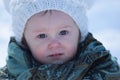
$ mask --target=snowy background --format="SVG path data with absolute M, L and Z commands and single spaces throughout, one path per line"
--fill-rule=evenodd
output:
M 92 9 L 88 12 L 89 24 L 89 29 L 93 34 L 93 36 L 97 38 L 100 42 L 101 41 L 106 48 L 106 49 L 110 50 L 111 53 L 115 58 L 116 56 L 120 65 L 120 0 L 97 0 Z M 11 23 L 11 17 L 5 10 L 3 5 L 2 0 L 0 0 L 0 67 L 4 66 L 6 63 L 7 49 L 8 44 L 10 35 L 11 35 L 11 27 L 10 29 Z

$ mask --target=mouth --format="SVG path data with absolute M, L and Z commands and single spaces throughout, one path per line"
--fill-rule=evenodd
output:
M 59 57 L 63 55 L 63 53 L 57 53 L 49 55 L 49 57 Z

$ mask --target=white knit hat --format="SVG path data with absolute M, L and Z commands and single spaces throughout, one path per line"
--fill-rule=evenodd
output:
M 95 0 L 4 0 L 5 6 L 8 11 L 12 16 L 12 27 L 15 37 L 17 41 L 17 42 L 21 43 L 21 40 L 23 36 L 24 28 L 25 30 L 25 25 L 28 19 L 33 15 L 42 11 L 49 10 L 58 10 L 63 12 L 67 14 L 72 17 L 75 22 L 76 22 L 79 27 L 81 34 L 81 41 L 83 41 L 87 35 L 88 33 L 87 25 L 87 21 L 86 10 L 89 9 L 94 1 Z

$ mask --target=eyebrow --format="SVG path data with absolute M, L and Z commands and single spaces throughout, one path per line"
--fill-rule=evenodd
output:
M 34 30 L 34 32 L 43 32 L 47 30 L 45 28 L 41 28 L 41 29 Z
M 72 28 L 72 26 L 70 25 L 62 25 L 61 29 L 62 28 Z
M 61 24 L 63 25 L 58 25 L 61 27 L 56 27 L 56 29 L 59 28 L 59 29 L 66 28 L 73 28 L 71 27 L 73 26 L 69 25 Z M 43 27 L 43 28 L 32 31 L 35 33 L 39 32 L 43 32 L 46 31 L 46 28 Z

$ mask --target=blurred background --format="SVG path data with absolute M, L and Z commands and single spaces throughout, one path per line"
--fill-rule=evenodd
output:
M 89 10 L 87 14 L 88 16 L 89 22 L 88 27 L 90 32 L 94 34 L 92 35 L 104 44 L 103 45 L 107 48 L 106 49 L 110 51 L 112 55 L 118 59 L 119 65 L 120 63 L 120 0 L 96 0 L 96 1 L 93 7 Z M 0 67 L 2 67 L 6 64 L 7 50 L 8 45 L 10 36 L 11 34 L 11 17 L 4 8 L 2 0 L 0 0 Z

